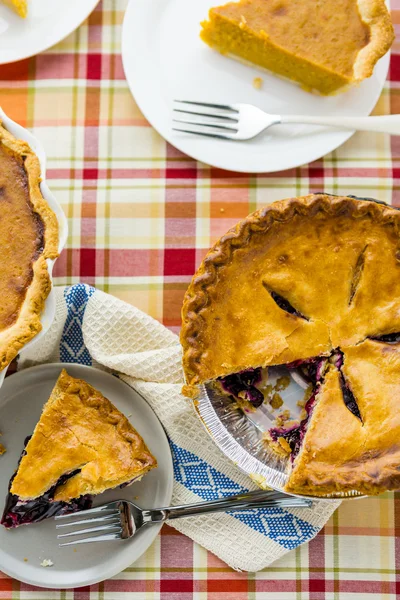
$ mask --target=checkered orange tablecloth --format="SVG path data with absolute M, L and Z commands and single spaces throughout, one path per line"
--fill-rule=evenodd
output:
M 44 145 L 48 155 L 48 179 L 69 220 L 70 234 L 68 245 L 56 266 L 56 284 L 88 283 L 128 301 L 177 331 L 180 324 L 180 308 L 184 291 L 194 271 L 212 242 L 244 215 L 273 200 L 314 191 L 375 197 L 400 206 L 400 139 L 382 134 L 358 133 L 342 147 L 317 162 L 293 170 L 267 175 L 246 175 L 225 172 L 197 163 L 171 147 L 150 127 L 138 109 L 125 82 L 120 51 L 121 27 L 127 0 L 104 0 L 77 31 L 48 52 L 20 63 L 0 67 L 0 103 L 8 115 L 34 132 Z M 344 502 L 320 534 L 309 544 L 290 553 L 260 573 L 237 573 L 187 538 L 167 526 L 146 554 L 128 569 L 111 580 L 81 590 L 59 591 L 33 588 L 0 575 L 0 599 L 9 600 L 206 600 L 350 600 L 374 598 L 392 600 L 400 595 L 400 495 L 387 493 L 383 497 Z M 375 110 L 376 114 L 400 113 L 400 42 L 393 48 L 389 77 Z M 400 0 L 392 0 L 392 12 L 396 29 L 400 20 Z

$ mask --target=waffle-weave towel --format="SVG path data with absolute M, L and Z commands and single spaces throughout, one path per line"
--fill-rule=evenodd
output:
M 145 398 L 160 419 L 169 437 L 174 466 L 174 480 L 173 503 L 180 504 L 214 499 L 256 488 L 249 478 L 238 470 L 232 462 L 223 455 L 206 432 L 187 399 L 180 394 L 183 378 L 181 366 L 181 349 L 177 336 L 140 310 L 111 296 L 84 284 L 79 284 L 71 287 L 55 289 L 57 306 L 55 320 L 46 335 L 20 357 L 19 369 L 46 362 L 68 362 L 85 364 L 115 372 Z M 172 521 L 171 525 L 215 554 L 236 570 L 257 571 L 267 566 L 287 552 L 312 539 L 323 526 L 339 503 L 319 501 L 310 509 L 260 509 L 238 513 L 207 515 Z

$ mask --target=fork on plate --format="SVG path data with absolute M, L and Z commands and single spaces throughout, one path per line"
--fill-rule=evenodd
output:
M 253 138 L 269 127 L 280 124 L 306 124 L 332 127 L 352 130 L 382 132 L 400 136 L 400 115 L 356 117 L 346 117 L 340 116 L 334 117 L 298 115 L 279 115 L 267 113 L 253 105 L 240 103 L 228 105 L 182 100 L 175 100 L 173 109 L 174 115 L 173 122 L 183 125 L 185 127 L 173 127 L 173 130 L 208 137 L 230 140 L 247 140 Z M 182 114 L 192 116 L 189 118 L 181 118 Z
M 300 507 L 312 507 L 312 500 L 292 496 L 274 491 L 258 490 L 220 499 L 193 504 L 151 509 L 146 510 L 127 500 L 118 500 L 78 513 L 56 516 L 56 529 L 72 528 L 72 531 L 57 535 L 58 539 L 73 538 L 72 541 L 60 543 L 60 547 L 91 542 L 99 542 L 130 539 L 144 526 L 161 523 L 168 520 L 216 512 L 235 511 L 241 511 L 258 508 L 275 507 L 289 508 Z M 80 539 L 75 539 L 82 535 L 87 536 Z M 85 528 L 81 528 L 85 524 Z

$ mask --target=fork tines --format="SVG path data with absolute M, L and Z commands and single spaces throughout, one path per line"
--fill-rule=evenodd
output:
M 194 125 L 195 129 L 173 127 L 173 130 L 188 133 L 223 139 L 232 139 L 238 133 L 239 111 L 232 105 L 219 104 L 181 100 L 173 100 L 179 105 L 173 108 L 174 116 L 180 116 L 180 114 L 192 115 L 196 118 L 173 118 L 173 123 L 180 123 L 190 125 Z M 202 111 L 188 109 L 192 107 L 202 109 Z M 184 108 L 181 108 L 182 104 Z
M 118 506 L 119 502 L 112 502 L 95 508 L 86 510 L 81 513 L 73 513 L 56 516 L 54 520 L 64 522 L 56 524 L 56 529 L 60 529 L 68 527 L 75 527 L 85 525 L 100 524 L 93 527 L 84 528 L 57 535 L 58 539 L 73 537 L 89 534 L 95 534 L 95 535 L 81 539 L 77 539 L 59 544 L 59 547 L 84 543 L 107 541 L 121 539 L 122 530 L 121 515 Z M 71 517 L 79 520 L 71 521 Z M 80 519 L 79 516 L 86 517 Z M 97 534 L 104 533 L 102 536 Z M 88 515 L 92 515 L 87 518 Z

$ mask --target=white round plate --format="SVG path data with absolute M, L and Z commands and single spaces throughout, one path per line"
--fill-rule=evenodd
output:
M 386 78 L 389 62 L 388 54 L 377 65 L 373 76 L 358 87 L 333 97 L 324 97 L 308 93 L 292 83 L 225 57 L 210 48 L 199 39 L 200 22 L 207 18 L 209 8 L 216 4 L 215 0 L 197 0 L 188 6 L 188 0 L 130 0 L 124 19 L 122 39 L 122 53 L 124 69 L 129 86 L 137 104 L 149 122 L 172 145 L 195 159 L 222 169 L 252 173 L 277 171 L 292 168 L 320 158 L 346 141 L 354 132 L 301 125 L 277 125 L 252 140 L 244 142 L 225 141 L 172 131 L 172 100 L 179 99 L 228 104 L 243 102 L 253 104 L 270 113 L 342 116 L 364 116 L 369 114 L 377 102 Z M 262 76 L 263 90 L 253 89 L 253 78 Z
M 75 30 L 93 11 L 99 0 L 38 0 L 28 0 L 28 14 L 26 19 L 22 19 L 7 6 L 0 4 L 0 64 L 5 64 L 28 58 L 41 52 L 56 44 Z
M 95 498 L 95 505 L 119 498 L 134 499 L 142 507 L 170 506 L 173 482 L 173 469 L 170 448 L 166 435 L 159 421 L 144 399 L 125 383 L 108 373 L 86 366 L 55 363 L 30 368 L 6 378 L 0 393 L 0 426 L 2 433 L 1 441 L 8 450 L 0 459 L 0 501 L 4 504 L 9 481 L 17 465 L 26 437 L 31 434 L 63 366 L 73 376 L 83 378 L 98 389 L 124 413 L 143 437 L 158 462 L 158 467 L 137 482 L 126 488 L 107 491 Z M 141 531 L 131 540 L 58 548 L 54 519 L 50 519 L 37 524 L 25 526 L 9 531 L 0 526 L 0 570 L 17 579 L 32 585 L 53 588 L 69 588 L 89 585 L 113 577 L 137 560 L 153 542 L 162 526 L 155 525 Z M 53 560 L 54 566 L 45 568 L 39 565 L 45 559 Z

